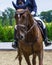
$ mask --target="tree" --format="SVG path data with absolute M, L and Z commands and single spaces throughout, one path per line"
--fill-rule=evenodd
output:
M 2 24 L 3 26 L 6 25 L 7 15 L 5 12 L 2 12 Z
M 6 8 L 8 9 L 4 11 L 7 13 L 7 18 L 9 19 L 9 23 L 12 27 L 12 19 L 13 21 L 15 11 L 11 8 Z
M 48 21 L 46 22 L 51 22 L 52 20 L 52 10 L 44 12 L 39 13 L 41 14 L 39 15 L 42 16 L 42 19 Z
M 6 25 L 11 25 L 12 27 L 14 18 L 15 11 L 11 8 L 7 8 L 3 13 L 2 11 L 2 16 L 0 16 L 0 23 L 2 20 L 2 24 L 3 26 Z

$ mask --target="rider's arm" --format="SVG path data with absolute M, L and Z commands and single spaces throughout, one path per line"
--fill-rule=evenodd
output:
M 35 0 L 33 0 L 33 10 L 35 13 L 36 15 L 37 11 L 37 6 Z

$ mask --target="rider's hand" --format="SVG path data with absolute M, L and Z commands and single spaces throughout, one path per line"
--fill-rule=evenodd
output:
M 31 13 L 32 17 L 33 16 L 36 14 L 33 10 Z

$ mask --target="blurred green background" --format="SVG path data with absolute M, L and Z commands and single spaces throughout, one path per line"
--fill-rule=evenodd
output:
M 15 22 L 15 18 L 14 20 L 15 13 L 14 9 L 10 8 L 7 8 L 5 11 L 1 12 L 0 13 L 1 14 L 0 17 L 0 42 L 12 42 L 14 39 L 14 30 Z M 49 39 L 52 40 L 52 10 L 48 10 L 50 11 L 44 11 L 37 15 L 45 22 L 47 29 L 47 34 Z

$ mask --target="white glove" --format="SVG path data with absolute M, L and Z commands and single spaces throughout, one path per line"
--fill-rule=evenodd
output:
M 32 10 L 31 15 L 34 15 L 36 13 L 33 11 Z

